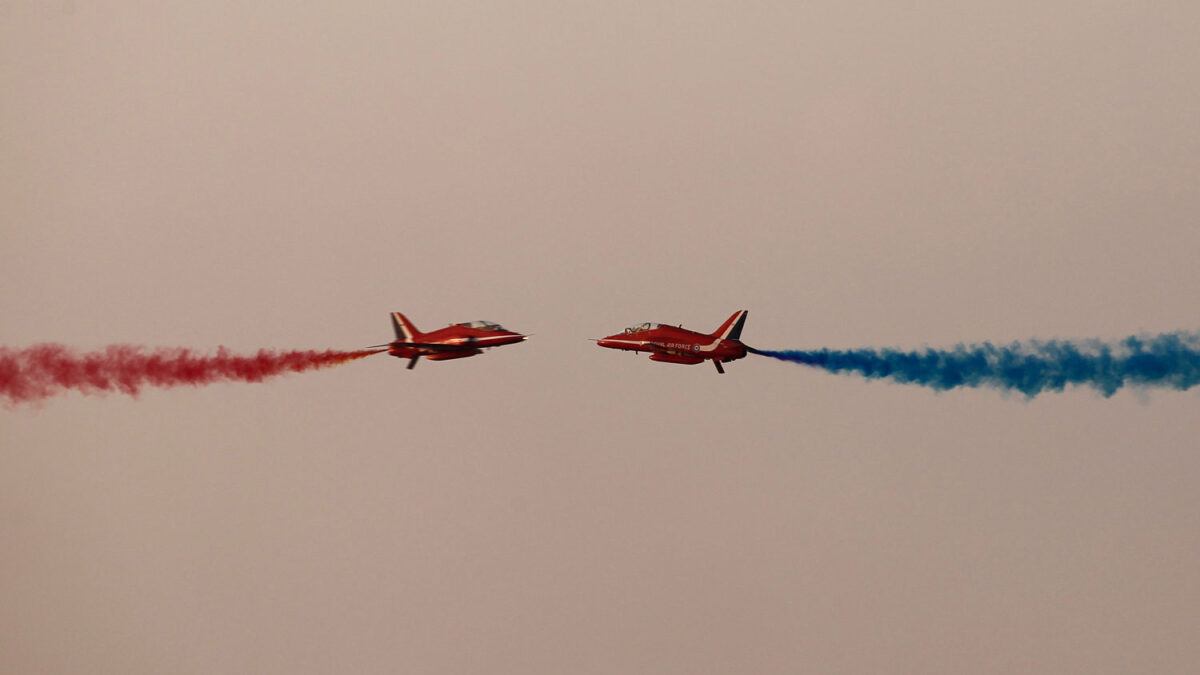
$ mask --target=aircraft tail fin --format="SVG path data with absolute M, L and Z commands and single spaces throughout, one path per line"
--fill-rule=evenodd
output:
M 401 312 L 392 312 L 391 319 L 397 339 L 406 342 L 415 342 L 422 334 Z
M 739 340 L 748 314 L 747 310 L 739 310 L 726 320 L 712 335 L 712 336 L 727 340 Z

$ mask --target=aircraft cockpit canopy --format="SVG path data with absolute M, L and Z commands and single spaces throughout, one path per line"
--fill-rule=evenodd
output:
M 477 320 L 458 324 L 459 326 L 478 329 L 494 331 L 502 331 L 507 330 L 498 324 L 490 321 Z
M 631 334 L 654 329 L 660 327 L 662 324 L 646 322 L 644 323 L 626 328 L 624 332 L 627 334 Z

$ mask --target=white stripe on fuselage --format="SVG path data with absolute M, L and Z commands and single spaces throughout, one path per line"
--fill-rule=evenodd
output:
M 507 339 L 517 336 L 509 335 L 496 335 L 494 336 L 473 337 L 457 338 L 452 338 L 446 341 L 449 342 L 454 342 L 459 343 L 468 342 L 478 342 L 492 340 Z
M 656 341 L 615 339 L 609 338 L 607 342 L 621 343 L 633 346 L 644 346 L 648 344 L 660 345 L 665 343 Z M 715 351 L 723 340 L 715 339 L 712 343 L 706 346 L 697 344 L 693 350 L 690 350 L 691 353 L 698 352 L 706 353 Z M 669 349 L 672 351 L 682 353 L 689 353 L 689 350 L 675 349 Z
M 647 344 L 647 341 L 628 340 L 608 338 L 604 340 L 607 342 L 617 342 L 633 346 L 639 346 Z

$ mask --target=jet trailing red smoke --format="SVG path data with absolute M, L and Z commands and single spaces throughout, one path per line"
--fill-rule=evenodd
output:
M 0 396 L 12 403 L 38 402 L 67 390 L 75 390 L 90 394 L 118 391 L 135 397 L 144 386 L 169 387 L 184 385 L 198 386 L 221 381 L 259 382 L 273 376 L 335 366 L 381 352 L 376 349 L 352 351 L 288 351 L 260 350 L 252 355 L 237 355 L 220 346 L 214 355 L 202 355 L 185 348 L 149 348 L 133 345 L 112 345 L 100 351 L 81 353 L 59 344 L 40 344 L 22 349 L 0 348 Z

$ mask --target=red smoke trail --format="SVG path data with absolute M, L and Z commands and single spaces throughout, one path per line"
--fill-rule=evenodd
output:
M 79 354 L 59 344 L 41 344 L 22 349 L 0 348 L 0 394 L 12 403 L 38 402 L 68 389 L 89 393 L 119 392 L 136 396 L 143 386 L 171 387 L 181 385 L 197 386 L 219 381 L 259 382 L 271 376 L 335 366 L 377 353 L 383 350 L 335 351 L 284 351 L 262 350 L 251 356 L 234 355 L 221 346 L 214 355 L 199 355 L 186 348 L 147 348 L 131 345 L 111 345 L 103 350 Z

